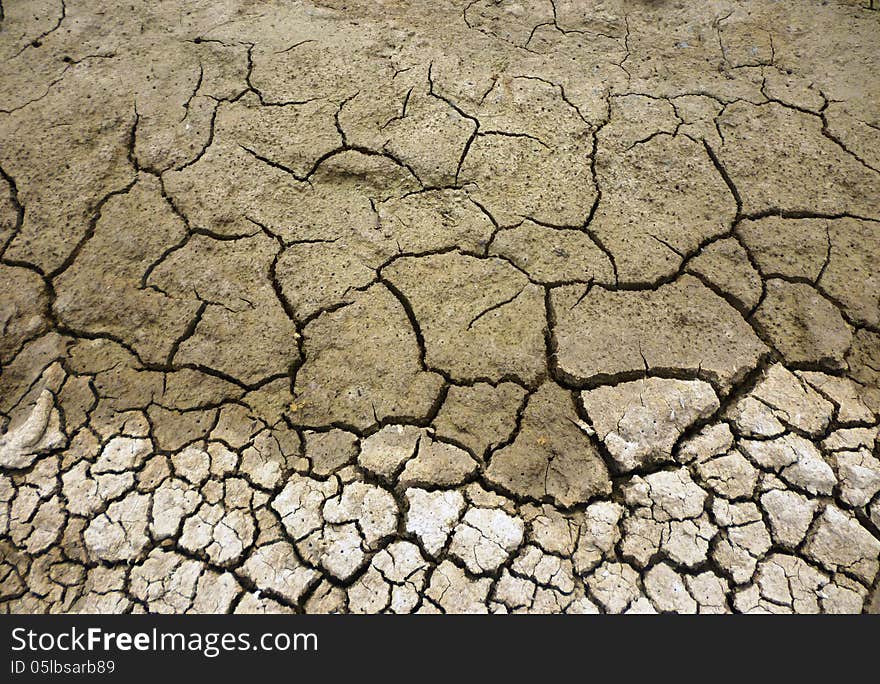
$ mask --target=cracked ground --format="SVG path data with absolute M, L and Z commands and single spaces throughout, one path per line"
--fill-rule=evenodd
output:
M 880 611 L 880 15 L 869 2 L 480 0 L 464 2 L 116 2 L 96 0 L 2 0 L 0 32 L 0 612 L 338 612 L 799 613 Z

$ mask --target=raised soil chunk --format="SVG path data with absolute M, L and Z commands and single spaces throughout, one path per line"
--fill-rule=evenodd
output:
M 417 258 L 403 256 L 381 272 L 410 305 L 425 344 L 425 361 L 428 367 L 442 371 L 459 381 L 518 379 L 525 384 L 534 384 L 545 375 L 545 346 L 543 334 L 545 323 L 543 291 L 512 265 L 499 259 L 482 259 L 455 253 L 449 253 Z
M 545 384 L 530 397 L 522 417 L 520 430 L 513 443 L 494 453 L 486 473 L 487 480 L 516 495 L 537 500 L 548 498 L 566 507 L 587 501 L 598 494 L 610 492 L 611 483 L 606 465 L 581 426 L 571 394 L 554 384 Z
M 627 472 L 637 468 L 671 461 L 675 444 L 684 431 L 697 420 L 709 417 L 720 407 L 712 386 L 705 382 L 655 378 L 648 378 L 582 392 L 580 399 L 598 437 L 605 445 L 621 472 Z
M 294 403 L 299 407 L 292 417 L 296 423 L 312 425 L 348 424 L 364 430 L 384 419 L 398 417 L 420 418 L 428 413 L 440 389 L 442 377 L 422 370 L 418 341 L 402 305 L 383 285 L 378 284 L 352 297 L 348 306 L 321 315 L 305 328 L 304 343 L 305 361 L 296 376 Z
M 727 389 L 751 370 L 767 349 L 735 309 L 693 277 L 685 275 L 673 283 L 662 286 L 655 291 L 611 291 L 596 287 L 584 296 L 583 287 L 567 286 L 553 289 L 551 295 L 552 308 L 556 315 L 554 334 L 557 346 L 556 359 L 560 374 L 575 384 L 593 384 L 650 371 L 685 371 Z

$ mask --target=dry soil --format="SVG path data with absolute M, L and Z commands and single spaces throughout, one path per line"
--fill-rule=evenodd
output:
M 667 0 L 265 1 L 3 0 L 0 29 L 0 612 L 868 612 L 880 610 L 880 15 L 868 0 L 674 2 Z

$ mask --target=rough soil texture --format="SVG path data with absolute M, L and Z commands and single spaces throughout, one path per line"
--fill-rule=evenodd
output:
M 880 612 L 880 15 L 868 1 L 714 2 L 543 0 L 256 2 L 4 0 L 0 25 L 0 612 Z

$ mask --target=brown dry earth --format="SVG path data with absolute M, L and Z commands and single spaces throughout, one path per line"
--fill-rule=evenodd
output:
M 4 0 L 0 39 L 0 612 L 870 612 L 880 610 L 880 257 L 880 14 L 867 1 L 723 2 L 524 0 L 342 2 Z

